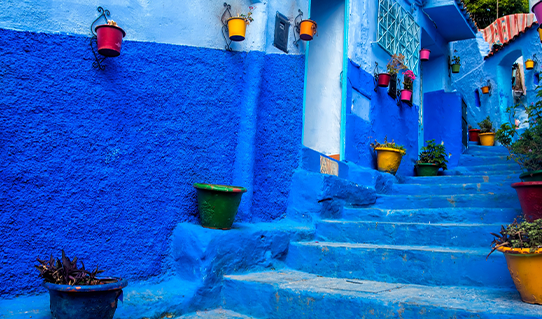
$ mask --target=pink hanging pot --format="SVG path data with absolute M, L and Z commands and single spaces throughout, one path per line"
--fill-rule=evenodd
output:
M 428 49 L 422 49 L 420 52 L 420 57 L 421 61 L 428 61 L 430 56 L 431 51 Z
M 401 101 L 406 102 L 410 102 L 411 100 L 412 95 L 412 91 L 408 90 L 401 90 Z
M 391 75 L 387 73 L 380 73 L 378 76 L 378 86 L 381 87 L 386 87 L 389 85 L 391 77 Z
M 123 38 L 126 34 L 124 30 L 119 27 L 114 25 L 104 24 L 105 25 L 100 25 L 95 28 L 97 35 L 98 53 L 104 56 L 109 57 L 116 57 L 120 55 Z
M 535 14 L 536 18 L 539 23 L 542 23 L 542 1 L 538 1 L 531 9 L 531 11 Z

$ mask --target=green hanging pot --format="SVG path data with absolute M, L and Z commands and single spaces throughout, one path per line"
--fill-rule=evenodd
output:
M 193 185 L 197 190 L 198 207 L 200 218 L 200 222 L 203 227 L 215 229 L 230 229 L 237 213 L 241 200 L 242 194 L 246 192 L 246 188 L 242 187 L 210 184 L 196 183 Z
M 542 170 L 537 170 L 539 171 L 531 171 L 524 173 L 523 173 L 519 176 L 520 178 L 523 182 L 527 182 L 542 181 Z
M 458 64 L 453 64 L 452 67 L 452 73 L 459 73 L 460 71 L 460 66 L 462 65 Z
M 417 163 L 416 166 L 417 175 L 420 176 L 437 176 L 440 167 L 436 164 L 430 163 Z

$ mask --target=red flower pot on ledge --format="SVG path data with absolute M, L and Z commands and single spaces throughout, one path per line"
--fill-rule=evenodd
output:
M 100 25 L 95 28 L 97 35 L 98 53 L 104 56 L 109 57 L 116 57 L 120 55 L 123 38 L 126 34 L 124 30 L 115 25 L 105 24 L 104 25 Z
M 529 222 L 542 218 L 542 182 L 521 182 L 512 184 L 512 188 L 516 189 L 521 206 L 525 219 Z
M 391 75 L 387 73 L 380 73 L 378 76 L 378 86 L 381 87 L 386 87 L 389 85 L 391 77 Z

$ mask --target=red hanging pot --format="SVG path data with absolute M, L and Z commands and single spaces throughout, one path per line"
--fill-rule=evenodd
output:
M 431 51 L 428 49 L 422 49 L 420 52 L 420 57 L 421 61 L 428 61 L 430 56 Z
M 98 52 L 102 55 L 108 57 L 116 57 L 120 55 L 123 38 L 126 34 L 124 30 L 119 27 L 107 24 L 103 25 L 100 25 L 95 28 L 97 35 Z
M 406 102 L 410 102 L 412 95 L 412 91 L 408 90 L 401 90 L 401 101 Z
M 389 84 L 391 77 L 391 75 L 387 73 L 382 73 L 378 75 L 378 86 L 381 87 L 387 87 Z
M 538 219 L 542 218 L 542 182 L 521 182 L 512 184 L 512 187 L 516 190 L 521 206 L 525 218 L 528 222 L 532 222 Z

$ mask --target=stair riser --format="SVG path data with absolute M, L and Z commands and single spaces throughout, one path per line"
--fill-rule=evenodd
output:
M 458 223 L 462 222 L 471 223 L 508 223 L 517 217 L 521 215 L 521 209 L 481 208 L 467 208 L 458 210 L 456 209 L 422 209 L 404 210 L 368 209 L 345 208 L 342 213 L 342 219 L 356 221 L 396 222 L 425 223 Z
M 467 154 L 479 156 L 491 156 L 498 155 L 507 156 L 509 153 L 507 149 L 503 147 L 497 147 L 477 146 L 470 146 L 466 153 L 464 154 Z
M 421 197 L 413 196 L 394 196 L 378 197 L 374 206 L 375 208 L 394 209 L 438 208 L 471 207 L 500 208 L 520 208 L 520 204 L 517 195 L 511 194 L 506 194 L 492 195 L 485 194 L 481 195 L 456 195 L 434 196 L 425 196 Z
M 471 253 L 403 250 L 399 249 L 340 247 L 309 245 L 294 243 L 290 247 L 286 260 L 287 264 L 294 269 L 325 276 L 389 282 L 429 285 L 503 287 L 510 288 L 514 286 L 508 270 L 504 256 L 499 253 L 492 254 L 486 262 L 485 255 Z
M 501 193 L 516 194 L 516 191 L 507 183 L 479 183 L 475 184 L 422 184 L 418 185 L 414 184 L 394 184 L 391 194 L 400 195 L 421 195 L 425 194 L 438 195 L 473 194 L 488 193 L 500 194 Z
M 469 154 L 462 154 L 457 165 L 462 166 L 476 166 L 505 164 L 509 164 L 516 163 L 512 160 L 508 160 L 506 155 L 484 156 L 477 156 Z
M 329 319 L 364 318 L 401 318 L 405 319 L 434 318 L 467 318 L 490 319 L 534 319 L 540 316 L 505 315 L 481 312 L 471 313 L 450 307 L 446 308 L 435 306 L 420 305 L 399 295 L 396 300 L 380 300 L 377 293 L 368 293 L 363 297 L 352 297 L 348 292 L 331 290 L 326 294 L 310 291 L 284 287 L 270 284 L 239 281 L 225 278 L 223 287 L 224 307 L 248 315 L 260 318 L 281 319 L 287 318 L 306 319 L 324 318 Z
M 403 184 L 457 184 L 480 183 L 498 183 L 511 184 L 519 181 L 519 174 L 514 174 L 510 175 L 495 175 L 491 176 L 487 175 L 459 175 L 447 176 L 425 177 L 403 177 Z
M 484 170 L 476 171 L 471 171 L 467 169 L 464 167 L 458 167 L 458 168 L 446 172 L 447 177 L 448 176 L 454 176 L 458 175 L 465 176 L 495 176 L 500 175 L 515 176 L 519 176 L 522 172 L 519 168 L 515 170 L 492 170 L 488 171 Z
M 460 168 L 465 170 L 468 171 L 474 172 L 491 171 L 521 171 L 521 168 L 517 163 L 513 162 L 512 163 L 494 164 L 490 164 L 488 163 L 474 166 L 468 165 L 470 166 L 460 166 Z
M 328 222 L 322 222 L 317 225 L 317 240 L 329 242 L 339 242 L 375 244 L 404 245 L 436 245 L 448 247 L 487 247 L 494 237 L 489 232 L 497 232 L 501 229 L 499 225 L 462 226 L 458 225 L 454 226 L 431 224 L 385 224 L 377 222 L 350 222 L 344 223 Z

